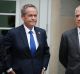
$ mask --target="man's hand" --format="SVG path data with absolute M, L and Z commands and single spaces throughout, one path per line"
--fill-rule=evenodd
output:
M 13 70 L 9 72 L 7 73 L 9 74 L 16 74 Z
M 43 67 L 41 74 L 45 74 L 45 71 Z

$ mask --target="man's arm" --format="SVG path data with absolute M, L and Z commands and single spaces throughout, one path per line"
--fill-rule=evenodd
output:
M 61 65 L 62 63 L 65 68 L 67 67 L 68 57 L 68 47 L 67 38 L 65 34 L 63 34 L 61 38 L 60 46 L 59 51 L 59 60 L 61 63 Z
M 11 54 L 10 50 L 11 51 L 12 42 L 12 38 L 13 38 L 11 33 L 9 31 L 5 37 L 4 38 L 3 44 L 4 42 L 3 46 L 4 50 L 4 60 L 3 60 L 5 67 L 5 71 L 9 74 L 15 74 L 15 73 L 11 67 L 11 57 L 10 52 Z
M 49 62 L 50 56 L 49 47 L 47 41 L 47 36 L 45 30 L 44 32 L 43 36 L 44 34 L 44 40 L 45 38 L 44 43 L 45 41 L 44 50 L 44 54 L 43 67 L 43 71 L 44 69 L 47 70 L 47 67 Z

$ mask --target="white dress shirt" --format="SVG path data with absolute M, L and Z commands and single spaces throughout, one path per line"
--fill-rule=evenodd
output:
M 78 36 L 79 42 L 79 48 L 80 46 L 80 28 L 77 28 L 78 32 Z

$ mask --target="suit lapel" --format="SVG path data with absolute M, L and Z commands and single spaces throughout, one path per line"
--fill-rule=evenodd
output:
M 37 27 L 34 27 L 34 29 L 36 33 L 37 39 L 40 47 L 41 41 L 41 33 Z
M 72 38 L 74 39 L 74 44 L 75 42 L 74 46 L 76 47 L 76 50 L 77 48 L 80 53 L 79 44 L 78 33 L 77 28 L 75 28 L 73 33 L 72 36 L 73 34 Z
M 22 44 L 25 48 L 26 46 L 25 52 L 31 53 L 30 50 L 28 43 L 28 42 L 25 30 L 23 25 L 22 24 L 20 31 L 22 42 Z
M 42 46 L 42 42 L 41 37 L 42 39 L 42 34 L 40 30 L 38 29 L 40 28 L 34 27 L 34 31 L 35 30 L 38 42 L 39 45 L 36 51 L 36 55 L 39 54 Z

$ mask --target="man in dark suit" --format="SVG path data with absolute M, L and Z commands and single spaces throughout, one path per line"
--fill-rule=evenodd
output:
M 7 35 L 5 37 L 4 41 L 6 42 L 4 44 L 5 49 L 7 51 L 7 54 L 8 55 L 6 59 L 5 64 L 6 65 L 6 69 L 8 74 L 44 74 L 45 71 L 46 71 L 48 65 L 49 59 L 50 58 L 49 48 L 47 43 L 47 36 L 46 36 L 46 33 L 45 30 L 35 26 L 37 21 L 37 14 L 38 13 L 36 7 L 34 5 L 31 4 L 27 4 L 23 6 L 22 10 L 21 10 L 21 17 L 22 17 L 22 19 L 24 22 L 23 25 L 20 26 L 16 28 L 10 30 L 10 31 L 8 31 Z M 35 46 L 36 48 L 35 48 L 35 51 L 33 51 L 34 52 L 34 54 L 32 53 L 32 51 L 34 49 L 34 46 L 33 46 L 33 49 L 32 50 L 31 43 L 33 43 L 32 45 L 34 45 L 33 41 L 30 42 L 30 37 L 32 37 L 30 36 L 30 31 L 32 31 L 32 35 L 33 35 L 34 41 L 35 42 Z
M 65 74 L 80 74 L 80 6 L 78 6 L 75 10 L 75 16 L 76 28 L 75 28 L 63 33 L 62 36 L 60 46 L 59 57 L 59 61 L 60 59 L 61 64 L 63 64 L 63 65 L 66 69 L 66 70 Z

